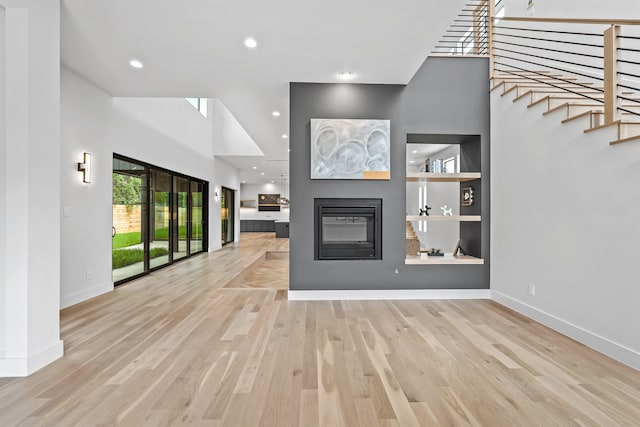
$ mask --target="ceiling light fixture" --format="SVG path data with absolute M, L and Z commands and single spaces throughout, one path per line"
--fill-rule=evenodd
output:
M 412 154 L 417 154 L 418 152 L 418 150 L 414 150 L 413 149 Z
M 254 38 L 248 37 L 250 38 L 245 39 L 244 43 L 246 47 L 252 49 L 257 47 L 257 42 Z
M 278 117 L 280 116 L 280 112 L 278 111 L 273 111 L 272 114 L 274 117 Z
M 354 77 L 355 79 L 355 73 L 354 73 L 350 71 L 346 71 L 338 73 L 338 78 L 342 80 L 352 80 Z
M 259 173 L 263 176 L 266 174 L 263 172 Z
M 143 68 L 143 63 L 139 60 L 135 59 L 131 59 L 133 60 L 130 60 L 129 64 L 132 68 L 139 69 Z
M 257 170 L 257 166 L 253 166 L 252 169 Z
M 287 139 L 288 137 L 288 135 L 287 134 L 283 134 L 282 137 L 283 139 Z

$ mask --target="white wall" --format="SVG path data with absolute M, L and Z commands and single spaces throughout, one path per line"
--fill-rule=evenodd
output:
M 637 11 L 638 5 L 637 0 L 617 0 L 614 2 L 606 2 L 599 0 L 534 0 L 534 12 L 532 16 L 537 17 L 564 18 L 598 18 L 623 19 L 629 17 L 629 13 L 633 11 Z M 503 0 L 505 7 L 505 12 L 506 16 L 528 16 L 527 11 L 527 0 Z
M 155 100 L 132 98 L 113 98 L 102 90 L 70 71 L 62 68 L 62 204 L 71 211 L 71 216 L 62 218 L 62 271 L 61 300 L 64 307 L 113 289 L 111 270 L 111 178 L 113 152 L 191 176 L 209 181 L 209 244 L 213 249 L 219 241 L 219 202 L 217 206 L 212 193 L 219 179 L 213 171 L 219 166 L 228 175 L 235 174 L 227 167 L 214 165 L 211 144 L 211 123 L 185 101 L 180 98 Z M 76 169 L 76 163 L 81 160 L 82 151 L 93 152 L 94 164 L 92 184 L 82 184 L 80 175 Z M 233 175 L 229 180 L 231 186 L 239 179 Z
M 215 156 L 264 156 L 264 154 L 251 137 L 221 101 L 217 99 L 208 99 L 208 105 L 209 117 L 213 127 L 213 148 Z
M 614 139 L 613 130 L 583 134 L 588 123 L 579 121 L 561 125 L 559 115 L 542 116 L 542 105 L 527 109 L 523 102 L 513 103 L 511 99 L 493 92 L 491 96 L 492 152 L 491 282 L 492 296 L 499 301 L 580 341 L 640 369 L 640 309 L 638 243 L 640 239 L 640 200 L 637 196 L 640 179 L 640 143 L 636 142 L 613 146 L 607 143 Z M 535 297 L 528 294 L 528 283 L 536 286 Z
M 0 163 L 2 167 L 0 174 L 0 242 L 6 241 L 5 226 L 6 211 L 5 194 L 6 178 L 4 166 L 6 159 L 6 140 L 5 135 L 6 131 L 5 126 L 6 99 L 5 90 L 6 83 L 5 76 L 5 33 L 6 29 L 4 8 L 0 5 Z M 0 248 L 0 281 L 0 359 L 4 358 L 4 344 L 5 300 L 5 273 L 6 269 L 5 264 L 5 244 L 1 243 Z
M 224 187 L 235 191 L 234 208 L 234 241 L 238 242 L 240 238 L 240 180 L 239 171 L 223 160 L 219 158 L 214 158 L 214 175 L 215 179 L 211 191 L 213 195 L 217 187 L 218 190 Z M 210 216 L 213 223 L 210 236 L 210 250 L 216 250 L 221 248 L 221 202 L 214 200 L 212 211 Z
M 257 211 L 258 194 L 282 194 L 282 183 L 276 181 L 275 183 L 253 184 L 241 184 L 240 199 L 243 200 L 252 200 L 256 202 L 256 208 L 240 208 L 240 219 L 246 220 L 250 219 L 257 220 L 289 220 L 289 208 L 283 208 L 278 212 Z M 287 181 L 285 184 L 285 194 L 288 198 L 290 194 L 289 184 Z
M 119 98 L 114 103 L 124 112 L 146 127 L 162 134 L 168 139 L 179 142 L 198 154 L 210 158 L 214 155 L 213 139 L 214 135 L 212 123 L 206 118 L 184 98 Z
M 59 69 L 60 59 L 59 43 L 60 33 L 60 2 L 18 1 L 0 0 L 0 7 L 5 7 L 3 31 L 5 35 L 3 90 L 4 108 L 3 191 L 4 205 L 2 219 L 5 223 L 2 245 L 4 284 L 0 328 L 4 329 L 4 352 L 0 357 L 0 376 L 21 376 L 29 374 L 61 356 L 64 349 L 59 335 L 60 186 L 60 115 Z

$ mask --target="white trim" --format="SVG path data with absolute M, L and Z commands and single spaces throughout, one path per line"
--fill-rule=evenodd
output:
M 288 290 L 288 299 L 292 301 L 340 300 L 409 300 L 413 299 L 417 300 L 424 299 L 490 299 L 490 291 L 487 289 L 445 289 L 441 290 L 437 289 L 402 289 L 398 290 Z
M 32 356 L 26 358 L 0 359 L 0 377 L 24 377 L 28 376 L 63 356 L 64 352 L 63 340 L 56 341 L 57 342 Z
M 69 295 L 61 297 L 61 309 L 63 309 L 76 304 L 87 300 L 106 293 L 110 292 L 114 290 L 113 282 L 107 282 L 100 285 Z
M 623 345 L 610 340 L 597 334 L 534 307 L 497 291 L 491 290 L 491 299 L 554 330 L 602 353 L 637 370 L 640 370 L 640 353 Z

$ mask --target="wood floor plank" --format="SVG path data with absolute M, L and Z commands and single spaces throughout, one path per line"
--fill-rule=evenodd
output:
M 65 356 L 27 378 L 0 379 L 0 426 L 171 426 L 175 425 L 264 427 L 297 426 L 399 427 L 414 426 L 640 426 L 640 373 L 492 301 L 338 301 L 296 302 L 287 300 L 288 268 L 288 239 L 275 239 L 272 233 L 244 233 L 239 244 L 229 244 L 219 251 L 195 256 L 61 312 L 61 334 L 65 344 Z

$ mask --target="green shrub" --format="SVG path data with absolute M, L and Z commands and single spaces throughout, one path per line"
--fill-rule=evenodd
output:
M 144 253 L 142 249 L 114 249 L 112 252 L 112 268 L 115 269 L 140 262 L 142 262 L 144 258 Z M 166 255 L 170 252 L 165 248 L 152 248 L 150 251 L 150 258 L 154 258 Z

